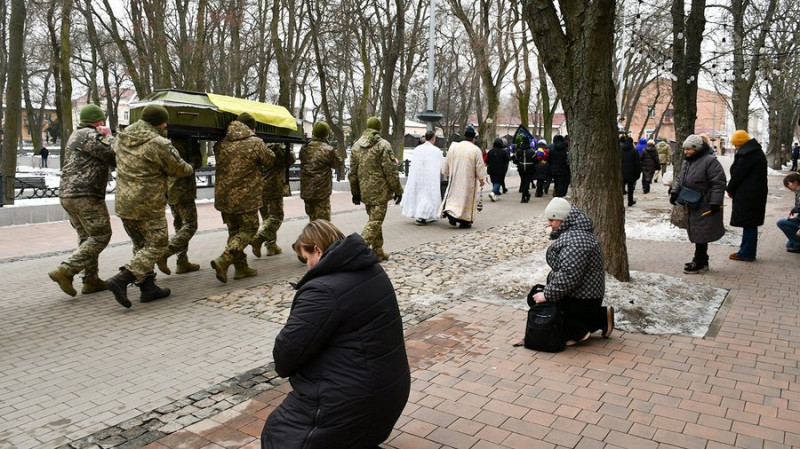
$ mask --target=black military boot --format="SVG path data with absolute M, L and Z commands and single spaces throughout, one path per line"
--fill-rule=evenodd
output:
M 155 284 L 155 272 L 146 276 L 139 286 L 141 294 L 140 297 L 140 302 L 145 303 L 168 297 L 172 291 L 168 288 L 161 288 Z
M 127 287 L 135 281 L 135 276 L 127 268 L 121 268 L 120 272 L 116 275 L 106 280 L 106 284 L 114 295 L 117 302 L 128 309 L 132 305 L 127 296 Z

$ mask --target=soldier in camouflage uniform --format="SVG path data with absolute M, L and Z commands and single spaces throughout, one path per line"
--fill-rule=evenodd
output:
M 199 265 L 188 261 L 188 244 L 198 228 L 197 209 L 195 201 L 197 194 L 196 176 L 187 176 L 189 177 L 169 178 L 168 183 L 167 202 L 171 211 L 175 233 L 169 241 L 168 252 L 163 259 L 156 262 L 160 271 L 167 275 L 172 274 L 166 260 L 173 255 L 177 255 L 177 263 L 176 274 L 182 274 L 199 270 Z M 187 150 L 185 141 L 176 139 L 171 142 L 184 160 L 191 159 L 193 168 L 198 168 L 202 164 L 199 152 L 199 148 Z
M 389 142 L 380 137 L 381 123 L 377 117 L 370 117 L 367 121 L 367 128 L 359 139 L 352 146 L 349 179 L 354 204 L 359 205 L 363 200 L 369 219 L 362 232 L 362 236 L 369 246 L 374 250 L 380 261 L 388 260 L 388 256 L 382 249 L 383 243 L 382 226 L 387 210 L 387 202 L 394 196 L 396 204 L 400 203 L 403 193 L 403 189 L 399 181 L 397 165 Z
M 331 130 L 326 122 L 318 122 L 313 125 L 311 142 L 303 146 L 300 151 L 301 168 L 300 179 L 301 197 L 305 203 L 305 209 L 310 221 L 320 219 L 331 220 L 331 213 L 330 198 L 332 191 L 332 169 L 342 166 L 342 160 L 331 145 L 326 142 Z
M 244 250 L 250 243 L 258 230 L 258 211 L 262 204 L 261 196 L 263 180 L 262 173 L 275 163 L 275 155 L 260 138 L 255 135 L 256 120 L 248 113 L 244 112 L 229 124 L 225 138 L 215 145 L 216 168 L 215 208 L 220 211 L 224 222 L 227 226 L 229 235 L 226 248 L 220 256 L 210 263 L 215 270 L 217 279 L 223 283 L 227 282 L 227 269 L 232 263 L 235 268 L 234 279 L 240 279 L 257 275 L 257 270 L 248 267 L 247 260 Z
M 130 283 L 137 283 L 141 291 L 140 302 L 148 302 L 169 296 L 171 290 L 158 287 L 155 282 L 154 264 L 164 257 L 168 249 L 169 238 L 165 212 L 168 177 L 178 178 L 192 176 L 194 172 L 192 166 L 181 159 L 177 151 L 165 136 L 169 112 L 161 105 L 147 105 L 142 112 L 141 119 L 119 133 L 114 143 L 118 173 L 117 177 L 116 214 L 121 218 L 126 232 L 131 238 L 133 245 L 133 258 L 118 274 L 106 281 L 116 300 L 126 308 L 132 307 L 127 295 L 127 288 Z
M 74 297 L 77 293 L 72 284 L 74 275 L 84 271 L 82 293 L 89 294 L 107 290 L 107 286 L 98 276 L 98 256 L 109 242 L 112 234 L 109 216 L 105 201 L 105 196 L 110 167 L 115 165 L 115 156 L 107 137 L 108 129 L 104 127 L 105 115 L 101 108 L 93 104 L 88 104 L 81 109 L 79 127 L 71 135 L 66 145 L 64 162 L 59 190 L 60 202 L 67 213 L 71 224 L 78 234 L 79 246 L 74 253 L 57 268 L 49 273 L 49 277 L 66 293 Z
M 286 186 L 285 181 L 285 175 L 287 167 L 295 163 L 296 159 L 293 151 L 282 144 L 271 144 L 267 146 L 275 155 L 275 163 L 263 172 L 262 195 L 262 205 L 259 209 L 263 222 L 261 227 L 251 241 L 252 250 L 254 255 L 260 258 L 262 245 L 266 242 L 267 256 L 271 256 L 282 253 L 282 249 L 277 244 L 277 233 L 284 219 L 283 197 Z

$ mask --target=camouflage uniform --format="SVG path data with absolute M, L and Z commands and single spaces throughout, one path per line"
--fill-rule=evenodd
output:
M 254 131 L 238 120 L 233 120 L 228 127 L 226 137 L 215 145 L 216 169 L 215 208 L 221 212 L 223 220 L 227 226 L 229 235 L 226 248 L 220 257 L 211 262 L 220 281 L 227 282 L 227 275 L 222 276 L 231 262 L 237 268 L 236 279 L 249 270 L 244 250 L 258 231 L 258 211 L 262 204 L 263 171 L 275 163 L 275 155 L 260 138 L 256 137 Z
M 261 246 L 266 241 L 268 251 L 267 255 L 281 254 L 281 250 L 277 245 L 277 233 L 284 219 L 283 196 L 284 198 L 286 168 L 295 163 L 296 157 L 291 149 L 287 150 L 284 144 L 271 144 L 267 146 L 275 155 L 275 164 L 263 171 L 262 198 L 262 205 L 259 210 L 263 221 L 262 225 L 251 242 L 254 254 L 260 258 Z
M 116 215 L 122 219 L 125 230 L 132 239 L 134 257 L 125 268 L 133 274 L 139 284 L 147 276 L 152 274 L 155 263 L 167 254 L 169 240 L 165 212 L 168 177 L 180 178 L 192 176 L 194 172 L 192 166 L 183 161 L 169 139 L 163 137 L 158 129 L 145 121 L 140 120 L 119 133 L 114 143 L 118 168 L 116 202 Z
M 188 244 L 198 228 L 197 209 L 195 201 L 197 194 L 196 176 L 189 176 L 177 178 L 169 178 L 168 185 L 167 200 L 172 214 L 175 233 L 170 240 L 168 246 L 168 252 L 164 259 L 177 254 L 178 273 L 188 272 L 187 267 L 191 266 L 198 268 L 195 264 L 190 264 L 188 257 Z M 190 156 L 185 147 L 185 143 L 181 141 L 173 141 L 174 146 L 184 160 Z M 193 159 L 194 169 L 201 164 Z M 169 274 L 168 268 L 164 273 Z
M 312 137 L 312 141 L 302 147 L 300 151 L 301 168 L 300 177 L 300 195 L 305 203 L 305 209 L 310 221 L 320 219 L 331 220 L 331 213 L 330 198 L 332 191 L 332 175 L 331 170 L 342 165 L 342 160 L 334 148 L 325 141 Z
M 352 148 L 350 170 L 348 178 L 353 196 L 359 198 L 365 205 L 369 219 L 362 232 L 362 237 L 375 252 L 381 261 L 388 258 L 382 249 L 383 243 L 382 226 L 387 210 L 387 202 L 395 195 L 403 195 L 403 189 L 399 180 L 397 166 L 389 142 L 381 138 L 379 132 L 368 128 L 364 132 L 359 140 L 355 142 Z
M 114 153 L 107 139 L 92 126 L 80 126 L 70 137 L 66 145 L 64 162 L 59 190 L 60 202 L 67 213 L 71 224 L 78 234 L 79 246 L 68 259 L 62 262 L 60 266 L 70 278 L 83 270 L 84 293 L 90 293 L 86 286 L 95 282 L 102 283 L 98 277 L 98 256 L 109 242 L 112 234 L 109 216 L 105 201 L 106 187 L 110 169 L 115 163 Z M 71 289 L 68 293 L 74 295 Z

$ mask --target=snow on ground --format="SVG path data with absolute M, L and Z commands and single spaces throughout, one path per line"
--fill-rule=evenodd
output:
M 606 293 L 604 304 L 615 308 L 615 327 L 626 332 L 649 334 L 682 334 L 700 338 L 705 335 L 728 291 L 705 284 L 688 283 L 679 278 L 662 274 L 631 271 L 631 282 L 621 282 L 606 274 Z M 538 283 L 545 283 L 549 268 L 545 260 L 545 251 L 541 250 L 521 259 L 503 261 L 471 276 L 469 286 L 459 287 L 452 291 L 452 296 L 470 300 L 513 306 L 524 311 L 528 309 L 526 298 L 531 287 Z M 420 303 L 429 304 L 448 299 L 437 295 L 425 295 L 415 299 Z

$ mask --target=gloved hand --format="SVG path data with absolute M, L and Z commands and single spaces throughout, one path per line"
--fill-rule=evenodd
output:
M 721 205 L 719 204 L 710 204 L 709 207 L 710 212 L 711 210 L 711 214 L 714 214 L 720 211 L 721 207 Z
M 395 204 L 398 205 L 401 203 L 402 198 L 402 194 L 395 194 L 394 197 Z
M 354 205 L 360 205 L 361 203 L 361 199 L 360 195 L 353 195 L 352 197 L 352 201 Z
M 676 193 L 672 193 L 671 192 L 669 201 L 671 205 L 676 205 L 677 203 L 678 194 Z

